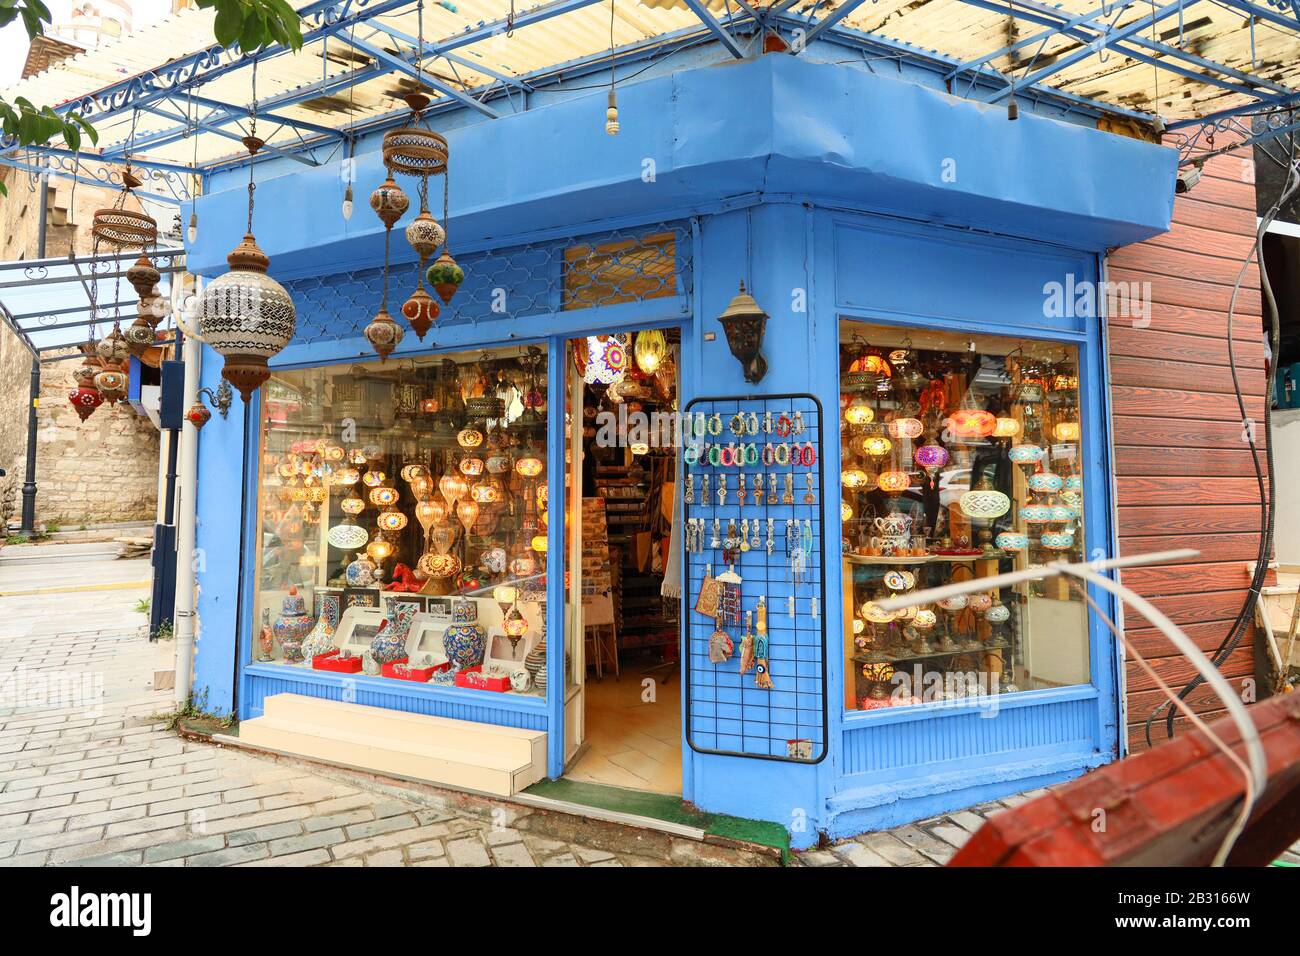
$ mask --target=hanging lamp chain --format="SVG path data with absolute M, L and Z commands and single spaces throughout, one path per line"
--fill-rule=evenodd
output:
M 252 69 L 251 82 L 251 101 L 249 115 L 250 122 L 249 127 L 250 133 L 245 142 L 250 154 L 249 171 L 247 223 L 247 231 L 250 235 L 253 231 L 254 196 L 255 190 L 254 169 L 256 152 L 260 145 L 256 139 L 257 117 L 257 76 L 258 62 L 255 58 Z

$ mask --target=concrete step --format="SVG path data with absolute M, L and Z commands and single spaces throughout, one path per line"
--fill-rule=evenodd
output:
M 545 775 L 547 733 L 410 713 L 282 693 L 265 699 L 263 716 L 240 723 L 240 740 L 247 744 L 354 768 L 507 797 L 533 784 Z
M 0 564 L 20 564 L 29 565 L 51 563 L 80 562 L 104 559 L 114 559 L 120 556 L 124 545 L 113 541 L 102 542 L 68 543 L 50 542 L 34 544 L 7 545 L 0 549 Z

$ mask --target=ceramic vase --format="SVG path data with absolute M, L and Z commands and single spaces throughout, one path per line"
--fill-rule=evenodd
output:
M 370 646 L 370 650 L 375 658 L 380 664 L 389 663 L 406 655 L 405 645 L 412 621 L 419 608 L 417 604 L 407 601 L 390 601 L 384 621 Z
M 446 656 L 457 670 L 480 665 L 483 661 L 486 648 L 486 631 L 477 621 L 477 604 L 467 600 L 460 600 L 453 605 L 453 622 L 444 633 L 443 644 Z
M 364 552 L 357 552 L 356 557 L 346 568 L 346 578 L 349 586 L 356 587 L 367 587 L 372 586 L 377 582 L 376 565 Z
M 524 665 L 531 679 L 533 687 L 544 694 L 547 681 L 546 652 L 546 642 L 544 638 L 526 655 Z
M 325 594 L 320 596 L 319 614 L 314 628 L 304 641 L 301 652 L 304 660 L 309 662 L 316 656 L 334 648 L 334 636 L 340 619 L 340 597 L 336 594 Z
M 302 649 L 304 637 L 313 629 L 313 622 L 303 599 L 298 593 L 296 586 L 292 586 L 287 596 L 283 599 L 281 614 L 273 626 L 274 638 L 280 646 L 286 661 L 302 661 Z

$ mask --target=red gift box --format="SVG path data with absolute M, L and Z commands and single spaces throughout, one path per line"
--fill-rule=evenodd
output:
M 492 677 L 486 677 L 481 674 L 481 665 L 459 670 L 455 676 L 455 685 L 462 688 L 475 689 L 503 692 L 510 689 L 510 680 L 508 676 Z
M 321 654 L 315 655 L 312 659 L 312 665 L 313 669 L 347 673 L 358 673 L 362 667 L 362 661 L 360 657 L 356 656 L 344 658 L 339 656 L 340 651 L 336 648 Z
M 427 682 L 434 673 L 447 669 L 450 665 L 450 661 L 422 668 L 410 667 L 408 657 L 402 657 L 391 662 L 385 663 L 380 667 L 382 676 L 390 678 L 420 682 Z M 398 669 L 398 665 L 407 665 L 404 672 Z

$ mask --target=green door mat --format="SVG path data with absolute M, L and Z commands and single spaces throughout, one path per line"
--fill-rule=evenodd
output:
M 523 791 L 530 795 L 693 827 L 715 836 L 779 849 L 783 862 L 788 862 L 790 854 L 789 835 L 785 828 L 775 823 L 701 811 L 674 796 L 564 779 L 556 780 L 545 779 Z

